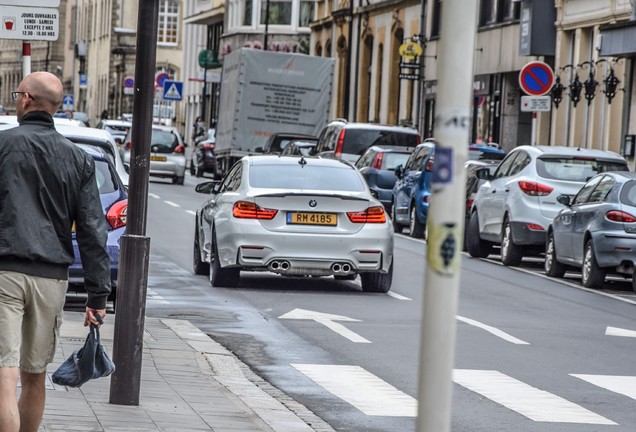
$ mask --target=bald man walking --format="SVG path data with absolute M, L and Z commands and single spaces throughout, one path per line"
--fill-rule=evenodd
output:
M 99 325 L 95 315 L 105 316 L 106 299 L 110 292 L 109 258 L 106 250 L 107 230 L 96 181 L 94 159 L 56 131 L 52 116 L 62 103 L 63 85 L 56 76 L 47 72 L 35 72 L 26 76 L 12 96 L 15 101 L 19 127 L 0 131 L 0 432 L 36 432 L 41 422 L 45 404 L 45 375 L 47 366 L 54 358 L 68 282 L 68 267 L 74 260 L 72 229 L 74 223 L 85 275 L 85 285 L 88 296 L 84 326 L 91 324 Z M 21 381 L 21 395 L 16 399 L 18 375 Z

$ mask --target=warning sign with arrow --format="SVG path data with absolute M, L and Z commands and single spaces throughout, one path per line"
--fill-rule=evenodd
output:
M 163 82 L 163 100 L 176 101 L 181 101 L 183 98 L 183 82 L 167 80 Z

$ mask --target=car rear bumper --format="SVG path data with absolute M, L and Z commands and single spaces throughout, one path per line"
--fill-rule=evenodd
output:
M 117 281 L 118 275 L 120 249 L 119 240 L 121 236 L 125 231 L 124 226 L 115 230 L 109 232 L 106 246 L 110 262 L 110 267 L 111 281 Z M 69 283 L 76 285 L 83 285 L 84 281 L 84 270 L 81 261 L 79 249 L 78 245 L 75 239 L 73 239 L 73 244 L 75 260 L 71 266 L 69 266 Z
M 340 274 L 368 272 L 388 272 L 393 257 L 393 236 L 390 223 L 383 224 L 368 224 L 356 234 L 350 235 L 311 234 L 301 233 L 273 234 L 260 227 L 242 224 L 219 239 L 218 249 L 221 266 L 238 266 L 246 270 L 265 271 L 287 274 L 311 274 L 318 275 L 339 274 L 333 271 L 333 264 L 348 265 L 352 270 Z
M 593 234 L 593 242 L 596 261 L 600 267 L 617 267 L 626 263 L 633 267 L 636 262 L 636 234 L 631 234 L 623 232 L 613 231 L 606 231 L 604 232 L 598 232 Z
M 542 231 L 530 229 L 527 222 L 512 222 L 511 220 L 510 224 L 512 231 L 512 236 L 515 244 L 520 245 L 539 245 L 544 246 L 546 242 L 546 238 L 547 232 L 542 230 Z

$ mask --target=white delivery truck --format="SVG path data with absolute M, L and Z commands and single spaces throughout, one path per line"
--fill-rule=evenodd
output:
M 335 59 L 293 53 L 285 53 L 245 48 L 241 48 L 224 56 L 221 80 L 219 110 L 216 132 L 215 153 L 218 173 L 225 174 L 235 161 L 248 154 L 255 154 L 258 147 L 263 147 L 271 134 L 281 132 L 316 135 L 328 120 L 331 101 Z

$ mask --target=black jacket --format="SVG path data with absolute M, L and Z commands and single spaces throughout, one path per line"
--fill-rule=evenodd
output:
M 88 297 L 87 306 L 99 309 L 105 308 L 107 297 L 110 291 L 110 263 L 106 247 L 107 237 L 107 228 L 96 182 L 94 159 L 56 131 L 51 115 L 45 112 L 31 112 L 24 115 L 19 127 L 0 131 L 0 270 L 11 271 L 48 278 L 68 280 L 68 266 L 74 262 L 72 239 L 72 224 L 76 224 L 76 236 L 85 273 L 85 286 Z

